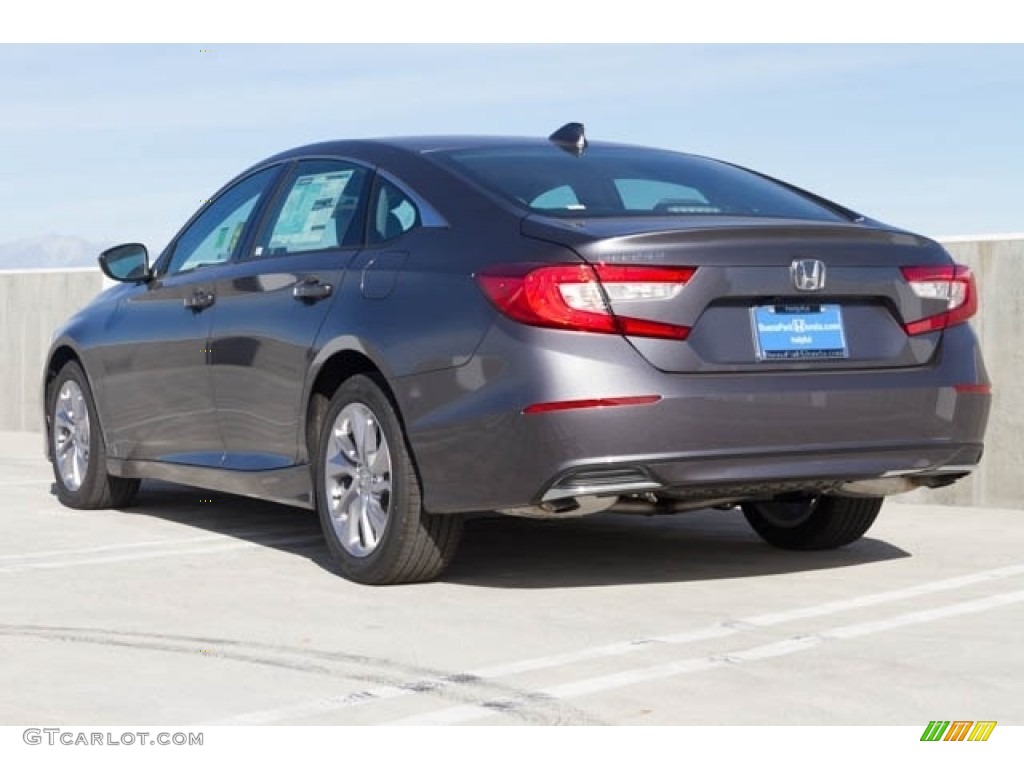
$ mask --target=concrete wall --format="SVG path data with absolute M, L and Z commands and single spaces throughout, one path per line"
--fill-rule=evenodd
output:
M 893 497 L 900 501 L 1024 509 L 1024 388 L 1017 385 L 1024 379 L 1024 237 L 1020 236 L 986 239 L 952 239 L 944 241 L 945 246 L 957 261 L 971 267 L 977 279 L 980 296 L 980 312 L 971 322 L 979 337 L 993 387 L 993 407 L 986 436 L 985 454 L 979 468 L 972 476 L 944 489 L 924 490 Z
M 1024 344 L 1020 343 L 1024 328 L 1024 235 L 1003 237 L 951 239 L 943 242 L 956 259 L 975 270 L 981 295 L 981 312 L 972 322 L 979 335 L 994 386 L 994 399 L 984 459 L 977 474 L 946 489 L 919 491 L 893 498 L 906 501 L 1015 508 L 1024 508 L 1024 388 L 1016 385 L 1024 379 Z M 103 288 L 103 275 L 95 268 L 77 270 L 0 272 L 0 430 L 38 431 L 42 429 L 39 387 L 43 358 L 54 328 Z
M 0 271 L 0 430 L 39 431 L 43 430 L 40 389 L 44 358 L 54 329 L 97 294 L 103 286 L 103 275 L 97 268 L 69 270 Z

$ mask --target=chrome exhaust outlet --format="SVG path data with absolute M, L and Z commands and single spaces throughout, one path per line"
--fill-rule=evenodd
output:
M 893 495 L 912 491 L 921 486 L 920 482 L 907 476 L 887 477 L 855 481 L 842 484 L 831 493 L 835 495 L 853 497 L 875 497 Z
M 567 498 L 562 498 L 532 506 L 509 508 L 496 510 L 499 514 L 532 519 L 560 519 L 582 517 L 602 512 L 612 507 L 618 501 L 618 496 L 582 496 Z

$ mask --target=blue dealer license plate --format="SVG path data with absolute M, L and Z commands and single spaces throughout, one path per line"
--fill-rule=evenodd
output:
M 841 307 L 837 305 L 771 305 L 754 307 L 751 314 L 758 359 L 763 360 L 790 359 L 825 359 L 844 358 L 848 356 Z

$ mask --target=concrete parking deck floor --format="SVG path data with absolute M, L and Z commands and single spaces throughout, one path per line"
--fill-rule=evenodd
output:
M 0 724 L 338 724 L 377 723 L 854 724 L 926 725 L 932 719 L 972 719 L 1024 725 L 1024 512 L 889 504 L 865 539 L 840 551 L 790 554 L 763 545 L 736 512 L 709 511 L 668 518 L 605 516 L 555 523 L 485 518 L 469 524 L 458 559 L 441 582 L 381 589 L 354 585 L 331 572 L 314 515 L 291 508 L 166 484 L 146 484 L 137 504 L 123 511 L 72 511 L 56 502 L 38 434 L 0 433 Z

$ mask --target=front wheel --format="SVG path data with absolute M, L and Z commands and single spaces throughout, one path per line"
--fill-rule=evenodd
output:
M 454 556 L 462 530 L 463 517 L 455 515 L 431 515 L 423 509 L 421 489 L 398 416 L 386 394 L 369 376 L 359 375 L 345 381 L 331 399 L 320 436 L 316 468 L 317 509 L 328 547 L 343 576 L 364 584 L 388 584 L 427 581 L 439 575 Z
M 863 536 L 875 521 L 883 502 L 882 498 L 860 498 L 829 496 L 815 496 L 786 501 L 749 502 L 742 505 L 743 514 L 756 532 L 768 543 L 781 548 L 799 550 L 815 550 L 832 549 L 854 542 Z
M 50 452 L 58 499 L 66 506 L 79 509 L 119 508 L 129 505 L 133 500 L 140 486 L 140 480 L 110 476 L 107 472 L 105 450 L 97 411 L 87 377 L 78 363 L 72 361 L 65 364 L 47 391 L 47 406 L 50 419 Z

